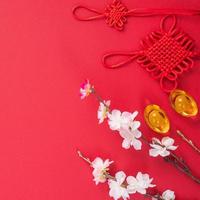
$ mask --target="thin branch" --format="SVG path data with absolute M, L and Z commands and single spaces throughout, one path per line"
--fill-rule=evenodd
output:
M 184 173 L 194 181 L 199 184 L 200 184 L 200 179 L 193 175 L 191 171 L 186 170 L 183 166 L 181 166 L 179 162 L 176 161 L 178 160 L 172 159 L 174 157 L 170 156 L 166 156 L 168 157 L 164 157 L 164 160 L 167 162 L 171 163 L 173 165 L 182 172 Z
M 92 88 L 92 92 L 97 99 L 97 100 L 103 104 L 104 104 L 105 108 L 106 107 L 109 112 L 110 109 L 108 105 L 107 106 L 103 99 L 96 91 L 94 88 Z
M 200 184 L 200 179 L 192 174 L 191 170 L 190 169 L 186 163 L 182 158 L 177 156 L 175 153 L 171 152 L 170 151 L 170 156 L 164 157 L 163 159 L 169 163 L 170 163 L 174 166 L 179 170 L 184 173 L 194 181 L 199 184 Z M 149 145 L 149 147 L 151 143 L 143 136 L 142 137 L 143 141 Z M 163 147 L 162 145 L 154 141 L 154 143 L 162 147 Z M 174 159 L 171 159 L 172 158 Z
M 78 150 L 77 152 L 79 157 L 81 158 L 90 165 L 92 165 L 92 163 L 89 158 L 87 158 L 84 156 L 83 156 L 82 152 Z
M 179 130 L 177 130 L 177 134 L 188 144 L 197 152 L 200 154 L 200 149 L 192 142 L 193 141 L 189 139 Z
M 177 156 L 175 153 L 171 152 L 170 151 L 170 155 L 179 163 L 183 166 L 186 171 L 191 173 L 191 171 L 187 164 L 186 163 L 182 158 Z
M 153 195 L 149 193 L 145 194 L 144 195 L 144 196 L 152 199 L 163 200 L 164 200 L 160 195 L 160 194 Z

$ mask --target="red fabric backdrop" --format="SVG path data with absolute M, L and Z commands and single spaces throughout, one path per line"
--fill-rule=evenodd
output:
M 158 29 L 161 17 L 135 18 L 130 19 L 124 32 L 118 32 L 106 26 L 103 20 L 86 23 L 74 20 L 71 13 L 72 7 L 82 2 L 100 9 L 105 7 L 107 1 L 77 0 L 36 0 L 32 1 L 20 0 L 0 0 L 0 90 L 1 95 L 0 108 L 0 199 L 5 200 L 62 200 L 71 199 L 76 200 L 80 199 L 95 200 L 109 199 L 107 185 L 95 186 L 92 180 L 91 170 L 76 154 L 77 149 L 81 150 L 93 159 L 96 155 L 115 160 L 115 165 L 112 169 L 113 174 L 118 170 L 123 170 L 130 175 L 135 175 L 137 171 L 147 172 L 152 176 L 160 191 L 168 188 L 175 191 L 178 199 L 195 200 L 200 199 L 200 187 L 171 166 L 163 162 L 161 158 L 155 159 L 149 157 L 146 146 L 140 153 L 133 150 L 125 150 L 121 148 L 121 138 L 108 129 L 107 123 L 99 127 L 96 117 L 97 102 L 93 97 L 89 98 L 84 101 L 80 101 L 78 94 L 80 84 L 85 78 L 89 78 L 103 97 L 112 101 L 112 108 L 117 108 L 128 111 L 140 110 L 139 118 L 142 122 L 142 131 L 147 137 L 155 136 L 145 125 L 142 115 L 146 100 L 158 104 L 166 110 L 170 118 L 173 129 L 179 128 L 200 146 L 200 119 L 195 120 L 185 119 L 179 116 L 171 109 L 166 94 L 161 91 L 158 82 L 154 81 L 148 74 L 135 63 L 117 70 L 109 70 L 102 67 L 100 60 L 103 53 L 113 50 L 134 50 L 139 48 L 139 41 L 151 31 Z M 200 7 L 199 0 L 137 0 L 131 1 L 123 0 L 129 8 L 146 7 L 195 8 Z M 196 60 L 194 69 L 180 77 L 180 87 L 191 93 L 197 100 L 200 106 L 200 62 Z M 200 40 L 199 17 L 179 17 L 177 24 L 193 37 L 200 50 Z M 191 166 L 194 172 L 200 176 L 199 168 L 200 162 L 200 157 L 175 135 L 170 135 L 175 138 L 179 147 L 178 151 Z M 139 195 L 135 195 L 135 199 L 144 199 Z

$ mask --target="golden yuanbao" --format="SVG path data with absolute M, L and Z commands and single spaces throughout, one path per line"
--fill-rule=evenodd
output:
M 152 104 L 146 107 L 144 111 L 144 117 L 147 124 L 152 130 L 158 133 L 160 133 L 164 134 L 168 132 L 170 128 L 170 123 L 168 118 L 166 114 L 158 105 Z
M 176 112 L 185 117 L 192 117 L 197 115 L 198 113 L 198 107 L 196 102 L 192 96 L 185 92 L 186 91 L 176 89 L 170 93 L 170 101 L 173 108 Z

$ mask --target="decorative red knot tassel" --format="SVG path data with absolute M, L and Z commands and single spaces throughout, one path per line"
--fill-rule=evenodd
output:
M 200 15 L 200 8 L 199 10 L 191 9 L 162 9 L 142 8 L 138 8 L 129 10 L 120 0 L 114 0 L 112 3 L 108 4 L 104 10 L 105 11 L 100 11 L 96 9 L 81 5 L 74 7 L 73 11 L 72 11 L 74 16 L 77 20 L 84 21 L 89 21 L 104 18 L 109 27 L 112 27 L 119 31 L 123 30 L 128 17 L 145 17 L 159 15 L 184 15 L 189 16 Z M 80 11 L 87 12 L 87 16 L 84 16 Z
M 176 17 L 171 15 L 165 17 L 161 20 L 160 27 L 160 31 L 155 31 L 149 34 L 145 39 L 141 41 L 142 50 L 127 53 L 125 52 L 119 52 L 111 53 L 104 55 L 103 59 L 103 63 L 104 67 L 111 68 L 117 68 L 121 67 L 130 62 L 136 59 L 139 64 L 148 72 L 149 72 L 154 79 L 159 79 L 161 88 L 166 92 L 170 92 L 177 88 L 177 81 L 178 77 L 185 71 L 187 71 L 193 67 L 194 63 L 192 58 L 200 58 L 200 53 L 195 51 L 194 50 L 194 43 L 187 34 L 180 30 L 176 28 Z M 166 29 L 166 20 L 170 17 L 174 20 L 169 30 Z M 118 63 L 111 63 L 113 58 L 118 58 Z M 121 57 L 125 57 L 127 58 L 121 61 Z

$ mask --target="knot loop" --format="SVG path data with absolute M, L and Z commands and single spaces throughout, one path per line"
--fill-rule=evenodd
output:
M 160 28 L 162 32 L 171 32 L 175 29 L 177 21 L 176 16 L 174 15 L 168 15 L 164 17 L 162 18 L 164 19 L 162 19 L 160 24 Z M 170 18 L 172 18 L 172 25 L 171 25 L 169 30 L 167 30 L 167 26 L 166 28 L 167 24 L 167 20 Z
M 107 68 L 113 69 L 121 67 L 131 62 L 137 58 L 138 58 L 138 56 L 142 54 L 141 51 L 137 51 L 133 52 L 118 52 L 105 54 L 102 59 L 103 66 Z M 124 57 L 123 58 L 123 59 L 120 58 Z M 124 58 L 125 56 L 125 60 Z M 116 60 L 118 61 L 115 61 Z M 110 63 L 112 64 L 109 64 Z
M 73 14 L 76 19 L 80 21 L 91 21 L 97 19 L 103 18 L 105 17 L 104 13 L 92 8 L 90 8 L 86 6 L 79 5 L 79 6 L 74 7 L 72 11 Z M 82 12 L 80 11 L 88 12 L 88 14 L 94 14 L 96 15 L 88 16 L 80 16 L 78 13 Z
M 200 51 L 194 51 L 196 52 L 191 52 L 191 57 L 195 58 L 200 59 Z
M 103 59 L 103 63 L 104 67 L 111 68 L 118 68 L 123 66 L 136 59 L 138 63 L 143 68 L 155 79 L 159 80 L 161 88 L 167 93 L 177 88 L 178 81 L 177 83 L 178 76 L 192 68 L 194 64 L 193 58 L 195 57 L 200 58 L 200 53 L 193 50 L 194 44 L 193 40 L 184 32 L 176 28 L 176 17 L 173 15 L 169 15 L 164 17 L 161 21 L 160 26 L 161 30 L 152 32 L 141 42 L 143 50 L 128 53 L 122 52 L 111 53 L 104 55 Z M 166 25 L 166 20 L 171 16 L 173 20 L 169 30 L 167 30 Z

